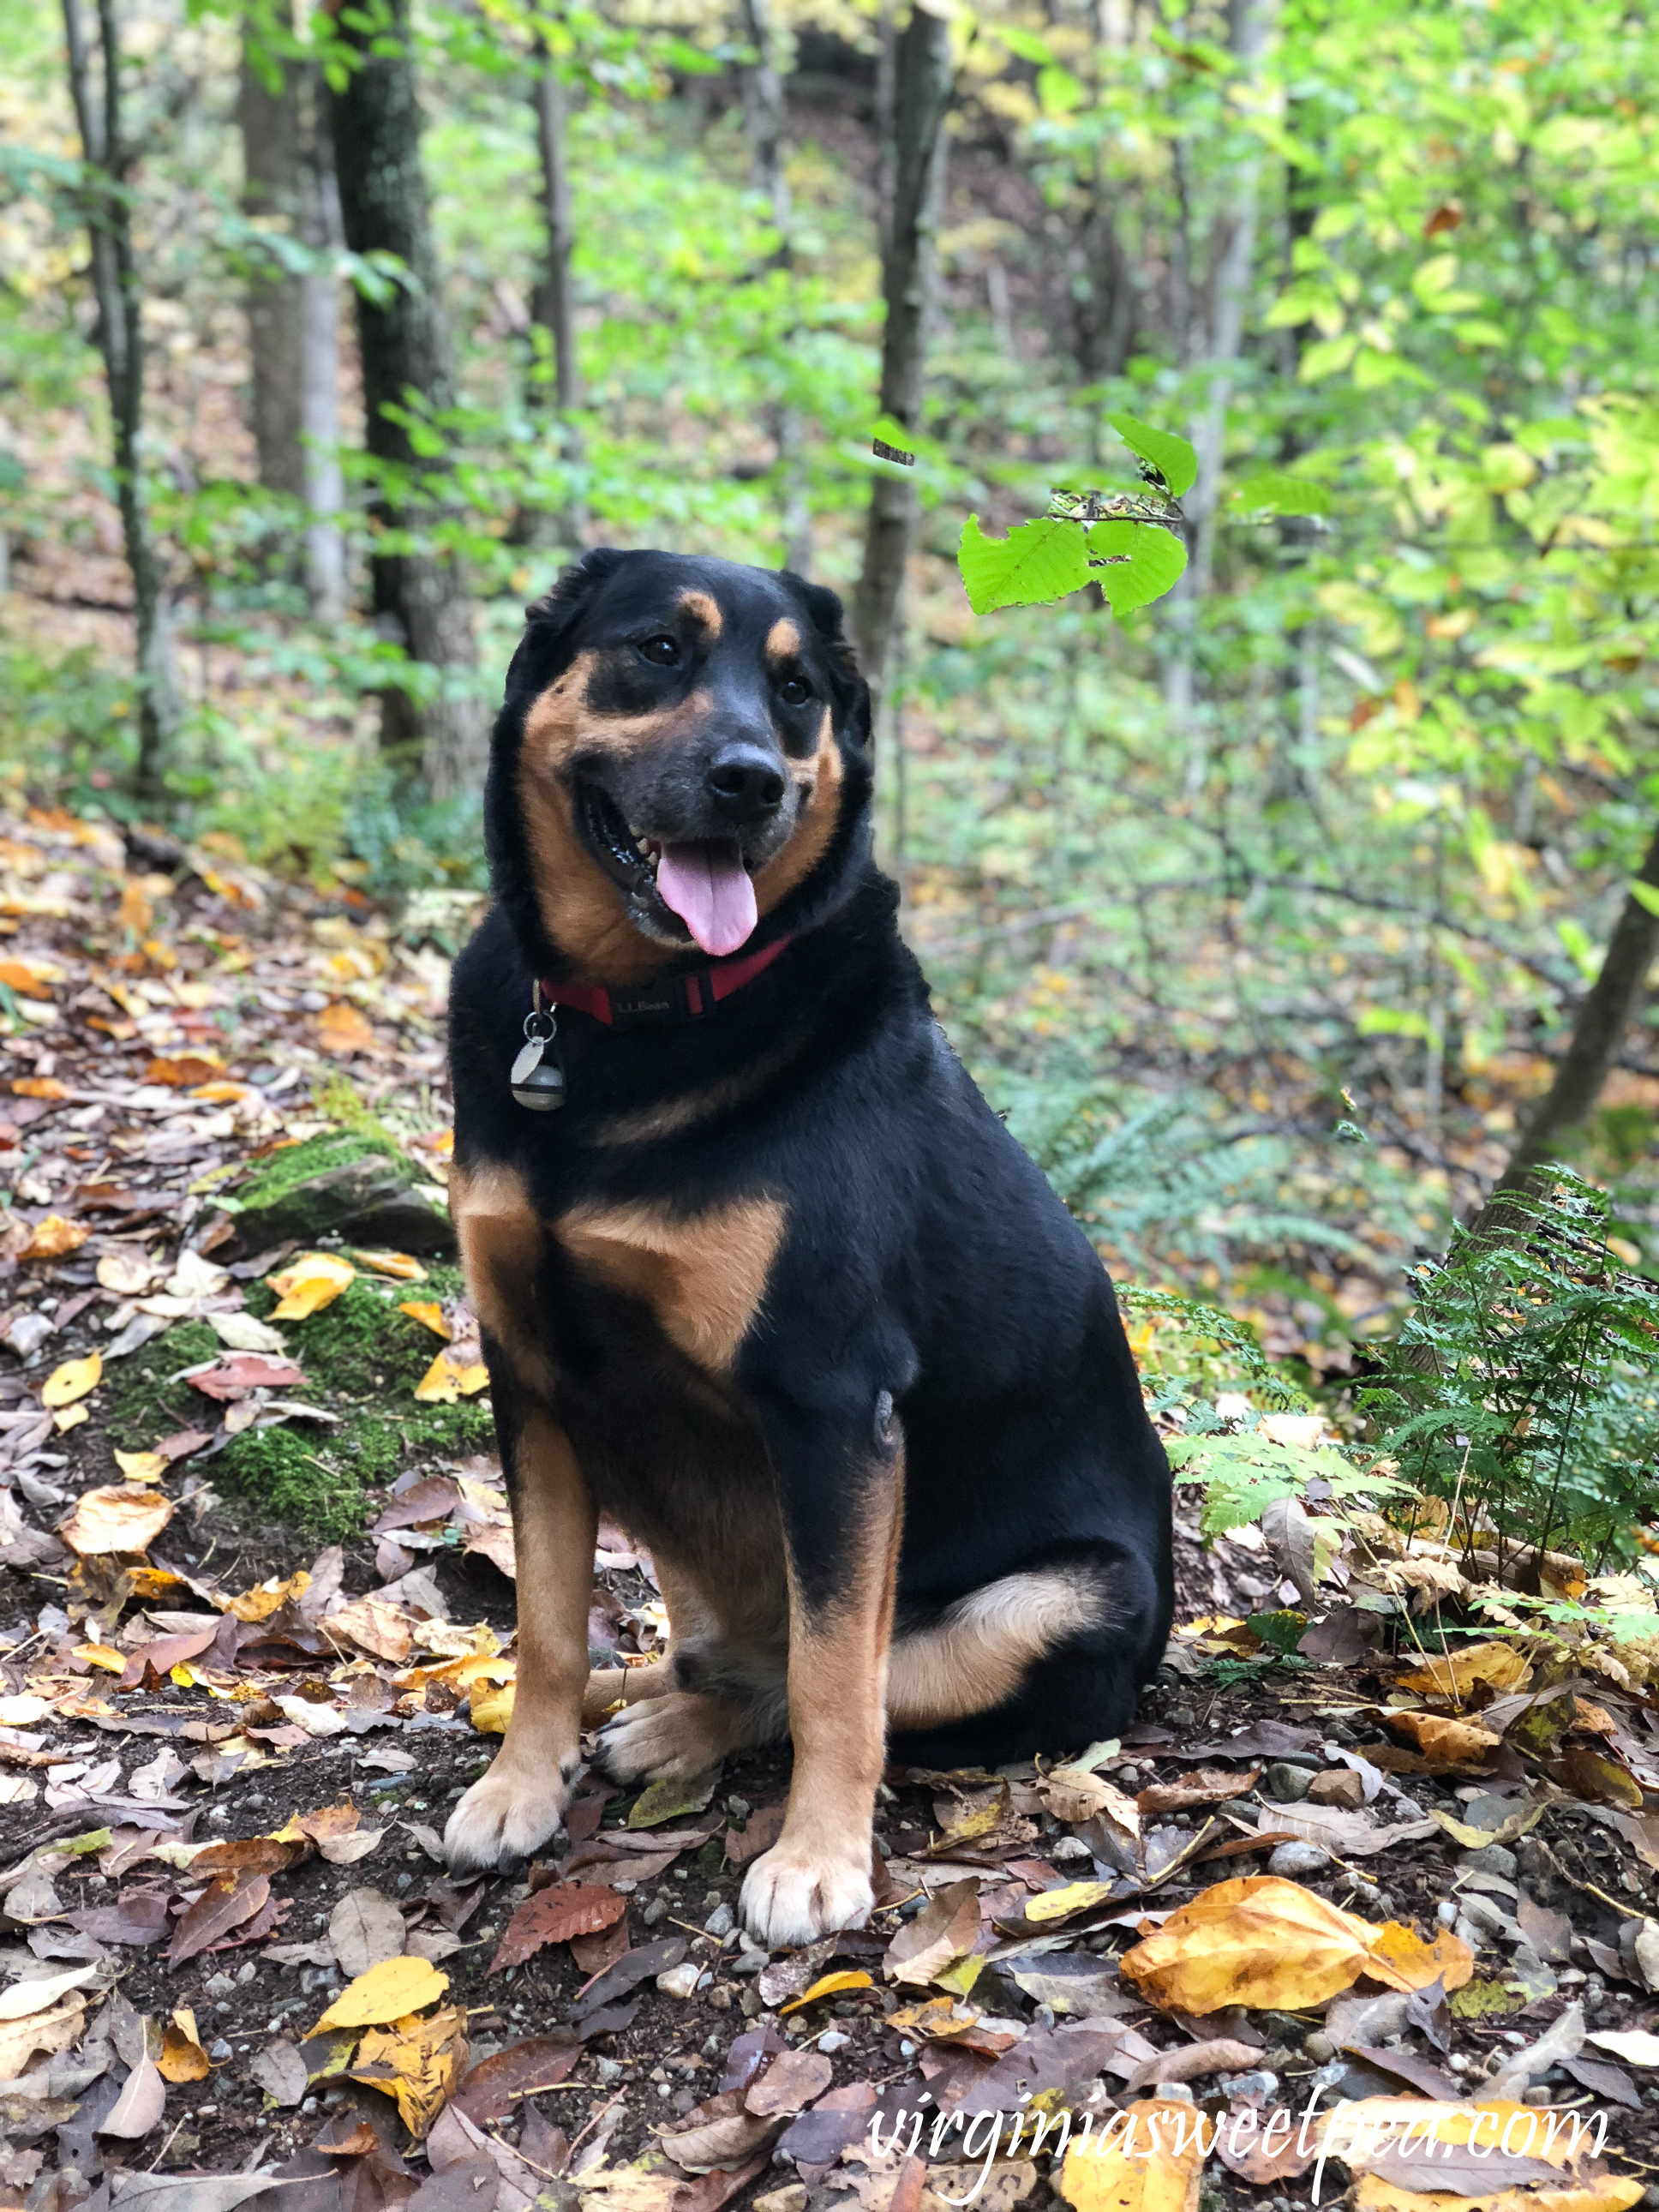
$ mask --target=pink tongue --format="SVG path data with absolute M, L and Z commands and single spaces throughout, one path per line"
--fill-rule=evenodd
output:
M 705 840 L 668 844 L 662 848 L 657 875 L 657 887 L 665 903 L 682 919 L 699 947 L 713 957 L 724 957 L 740 947 L 757 927 L 757 910 L 753 884 L 744 866 L 736 841 Z

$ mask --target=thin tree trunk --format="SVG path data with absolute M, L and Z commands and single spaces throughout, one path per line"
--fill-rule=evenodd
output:
M 345 242 L 356 254 L 394 254 L 407 276 L 377 300 L 358 290 L 356 307 L 368 453 L 393 469 L 433 470 L 392 413 L 410 406 L 440 416 L 454 404 L 453 373 L 420 150 L 422 120 L 409 42 L 408 0 L 390 0 L 389 27 L 378 28 L 350 9 L 338 19 L 341 40 L 356 50 L 349 77 L 330 103 Z M 487 753 L 488 714 L 476 687 L 477 645 L 463 578 L 454 557 L 427 549 L 419 538 L 441 515 L 431 503 L 398 506 L 384 493 L 373 509 L 380 530 L 413 534 L 415 550 L 375 552 L 371 562 L 373 612 L 384 630 L 404 645 L 412 659 L 444 673 L 445 688 L 423 704 L 397 687 L 382 692 L 381 742 L 401 768 L 416 769 L 434 797 L 448 797 L 477 784 Z
M 884 258 L 883 285 L 886 310 L 880 390 L 880 410 L 908 432 L 919 428 L 921 417 L 928 323 L 936 279 L 935 237 L 943 198 L 947 143 L 945 124 L 952 89 L 950 24 L 917 3 L 897 41 L 894 75 L 894 149 L 890 235 Z M 854 627 L 877 714 L 881 712 L 916 506 L 914 483 L 906 477 L 883 476 L 872 482 L 862 569 L 854 602 Z
M 541 179 L 545 242 L 543 261 L 531 297 L 532 325 L 544 333 L 551 384 L 532 383 L 532 399 L 546 394 L 558 416 L 561 453 L 568 466 L 580 461 L 580 441 L 570 415 L 581 404 L 572 265 L 574 240 L 574 218 L 568 159 L 568 90 L 544 38 L 537 34 L 532 93 Z M 514 526 L 514 538 L 527 544 L 563 541 L 578 551 L 586 536 L 587 517 L 582 502 L 573 495 L 558 515 L 522 512 Z
M 1536 1170 L 1552 1157 L 1563 1137 L 1589 1119 L 1643 995 L 1650 969 L 1659 946 L 1659 917 L 1630 892 L 1625 899 L 1597 978 L 1581 1003 L 1569 1041 L 1551 1086 L 1533 1109 L 1483 1214 L 1483 1221 L 1504 1191 L 1527 1188 Z M 1636 881 L 1659 893 L 1659 830 L 1656 830 Z
M 739 0 L 744 36 L 757 57 L 743 72 L 744 110 L 750 144 L 753 181 L 769 204 L 778 239 L 772 265 L 787 270 L 793 264 L 792 204 L 785 161 L 787 104 L 769 0 Z M 805 575 L 811 556 L 811 512 L 805 492 L 803 428 L 798 411 L 783 401 L 769 409 L 769 426 L 776 447 L 781 495 L 781 530 L 786 568 Z
M 331 621 L 345 611 L 344 546 L 337 518 L 343 502 L 338 453 L 338 301 L 336 280 L 325 264 L 301 271 L 263 270 L 250 282 L 246 303 L 252 370 L 249 405 L 262 485 L 301 501 L 308 511 L 302 554 L 303 580 L 314 614 Z M 339 241 L 339 221 L 331 151 L 323 117 L 321 76 L 315 66 L 286 61 L 275 89 L 262 76 L 245 42 L 237 106 L 244 157 L 243 209 L 252 218 L 279 218 L 295 241 L 319 258 Z
M 116 486 L 125 547 L 134 591 L 138 744 L 134 787 L 140 799 L 153 804 L 164 797 L 164 779 L 177 732 L 179 713 L 164 581 L 150 522 L 142 465 L 143 374 L 143 303 L 133 246 L 128 183 L 133 152 L 124 138 L 121 109 L 121 55 L 113 0 L 97 0 L 101 87 L 95 88 L 77 0 L 63 0 L 70 82 L 88 179 L 85 200 L 96 313 L 96 340 L 104 366 L 112 422 Z
M 1249 301 L 1257 228 L 1261 161 L 1260 143 L 1251 137 L 1224 181 L 1224 194 L 1211 224 L 1203 354 L 1190 339 L 1188 357 L 1206 368 L 1205 401 L 1191 428 L 1199 472 L 1182 503 L 1188 526 L 1189 564 L 1170 599 L 1175 638 L 1164 683 L 1165 703 L 1176 724 L 1185 727 L 1188 743 L 1188 789 L 1193 794 L 1201 788 L 1207 769 L 1207 744 L 1194 696 L 1196 609 L 1211 588 L 1227 411 Z M 1244 73 L 1259 69 L 1275 21 L 1278 0 L 1230 0 L 1229 47 Z M 1176 145 L 1178 179 L 1184 185 L 1183 147 Z

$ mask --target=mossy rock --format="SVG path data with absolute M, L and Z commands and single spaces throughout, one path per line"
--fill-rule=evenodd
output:
M 326 1132 L 272 1154 L 233 1194 L 238 1243 L 246 1250 L 257 1251 L 292 1240 L 312 1242 L 330 1235 L 359 1244 L 387 1247 L 425 1256 L 453 1257 L 458 1247 L 449 1217 L 416 1185 L 411 1172 L 392 1144 L 365 1130 Z

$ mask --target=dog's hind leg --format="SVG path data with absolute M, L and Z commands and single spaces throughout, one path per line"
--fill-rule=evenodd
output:
M 647 1777 L 684 1780 L 707 1771 L 731 1753 L 780 1739 L 787 1729 L 782 1653 L 771 1663 L 762 1651 L 744 1651 L 728 1642 L 717 1607 L 702 1592 L 694 1578 L 660 1556 L 654 1562 L 669 1618 L 670 1635 L 665 1657 L 650 1668 L 624 1670 L 624 1710 L 612 1716 L 601 1737 L 599 1757 L 606 1771 L 620 1782 L 631 1783 Z
M 587 1669 L 587 1624 L 598 1514 L 568 1436 L 546 1409 L 516 1389 L 502 1360 L 491 1358 L 492 1394 L 514 1521 L 519 1628 L 514 1701 L 501 1751 L 488 1772 L 459 1801 L 447 1824 L 444 1841 L 451 1868 L 460 1874 L 505 1867 L 532 1852 L 556 1832 L 580 1764 L 579 1734 Z

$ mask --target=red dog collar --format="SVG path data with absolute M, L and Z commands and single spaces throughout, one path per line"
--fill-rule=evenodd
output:
M 687 974 L 629 989 L 540 982 L 541 997 L 549 1005 L 582 1012 L 607 1026 L 623 1027 L 641 1023 L 680 1021 L 704 1015 L 763 974 L 794 941 L 787 933 L 751 955 L 715 963 Z

